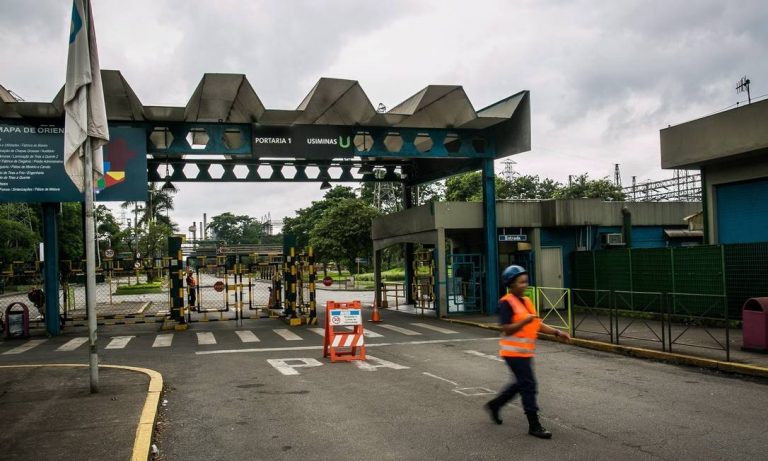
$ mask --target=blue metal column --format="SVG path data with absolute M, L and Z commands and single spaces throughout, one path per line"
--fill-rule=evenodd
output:
M 494 161 L 491 157 L 483 160 L 482 176 L 483 198 L 484 236 L 484 243 L 486 268 L 486 297 L 485 301 L 486 305 L 486 312 L 489 314 L 495 314 L 499 296 L 498 251 L 496 217 L 495 182 Z
M 414 247 L 413 243 L 404 243 L 404 261 L 405 265 L 404 276 L 404 295 L 406 304 L 414 304 L 412 289 L 413 266 L 414 262 Z M 404 184 L 403 185 L 403 200 L 404 208 L 409 210 L 413 205 L 413 193 L 411 188 Z
M 58 275 L 59 263 L 58 253 L 59 255 L 57 220 L 57 214 L 60 204 L 58 203 L 42 203 L 43 218 L 44 264 L 43 270 L 45 301 L 45 312 L 46 330 L 49 335 L 56 336 L 60 334 L 59 294 L 59 277 Z

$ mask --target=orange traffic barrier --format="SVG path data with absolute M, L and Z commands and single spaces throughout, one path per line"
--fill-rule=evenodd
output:
M 359 301 L 343 302 L 328 301 L 326 305 L 325 328 L 323 356 L 332 358 L 330 362 L 358 360 L 365 360 L 365 348 L 361 305 Z M 352 326 L 352 332 L 346 329 L 336 332 L 335 327 L 345 327 Z

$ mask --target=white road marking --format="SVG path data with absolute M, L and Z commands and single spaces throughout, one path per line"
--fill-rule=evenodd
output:
M 295 368 L 314 367 L 321 366 L 324 364 L 316 359 L 312 358 L 291 358 L 289 359 L 268 359 L 267 362 L 282 374 L 288 376 L 297 375 L 301 374 Z M 288 363 L 291 362 L 298 362 L 299 363 Z
M 324 337 L 325 335 L 325 330 L 322 328 L 308 328 L 308 331 L 310 331 Z
M 295 341 L 302 340 L 302 338 L 291 331 L 287 329 L 274 329 L 273 331 L 280 336 L 286 340 L 291 341 Z
M 359 369 L 367 371 L 376 371 L 377 368 L 389 368 L 397 370 L 404 369 L 409 369 L 408 366 L 401 365 L 382 359 L 369 355 L 367 355 L 365 361 L 353 361 Z
M 279 347 L 273 348 L 259 348 L 237 349 L 202 351 L 196 351 L 195 355 L 221 354 L 244 353 L 274 352 L 308 350 L 319 350 L 324 349 L 322 345 L 318 346 Z M 475 341 L 498 341 L 498 338 L 495 337 L 491 338 L 475 338 L 455 339 L 433 340 L 412 341 L 392 343 L 382 343 L 366 344 L 366 348 L 378 347 L 397 346 L 419 345 L 424 344 L 434 344 L 451 343 Z
M 237 330 L 236 333 L 239 337 L 243 343 L 258 342 L 260 342 L 260 340 L 252 331 L 248 330 Z
M 375 338 L 382 337 L 384 336 L 380 334 L 370 330 L 364 328 L 363 332 L 365 337 L 371 338 Z M 347 326 L 346 328 L 351 331 L 355 328 L 352 326 Z
M 411 325 L 416 326 L 427 329 L 446 334 L 458 334 L 458 332 L 456 331 L 451 330 L 424 323 L 411 323 Z
M 135 336 L 116 336 L 111 339 L 109 344 L 104 349 L 124 349 L 127 345 Z
M 473 388 L 459 388 L 453 389 L 453 391 L 462 395 L 466 396 L 470 396 L 493 395 L 497 393 L 487 388 L 481 387 L 475 387 Z
M 412 336 L 417 335 L 421 335 L 421 333 L 403 328 L 387 324 L 379 324 L 378 327 L 387 329 L 406 335 Z
M 72 351 L 76 349 L 80 346 L 89 341 L 88 337 L 77 337 L 79 338 L 74 338 L 58 348 L 57 351 Z
M 501 362 L 505 361 L 499 357 L 499 356 L 487 354 L 478 351 L 470 350 L 466 350 L 462 352 L 472 355 L 474 355 L 480 357 Z
M 48 339 L 36 339 L 34 340 L 30 340 L 19 346 L 3 353 L 3 355 L 20 354 L 29 350 L 41 344 Z
M 457 383 L 444 378 L 438 376 L 427 372 L 423 372 L 424 375 L 441 380 L 449 383 L 455 386 L 459 385 Z
M 217 344 L 214 334 L 211 332 L 197 332 L 198 345 L 212 345 Z
M 154 342 L 152 346 L 153 348 L 158 347 L 170 347 L 172 343 L 173 337 L 173 333 L 169 334 L 161 334 L 157 335 Z

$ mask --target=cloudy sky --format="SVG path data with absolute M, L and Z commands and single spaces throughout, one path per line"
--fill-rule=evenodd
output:
M 745 73 L 751 80 L 752 99 L 768 94 L 768 8 L 764 0 L 720 1 L 607 1 L 593 0 L 541 1 L 452 1 L 440 0 L 384 1 L 344 0 L 312 1 L 92 0 L 102 69 L 120 69 L 144 105 L 185 105 L 204 72 L 244 73 L 267 108 L 294 109 L 321 76 L 358 80 L 373 103 L 392 107 L 429 84 L 461 84 L 477 109 L 525 89 L 532 91 L 532 151 L 514 157 L 516 171 L 566 181 L 569 174 L 589 173 L 592 178 L 612 176 L 615 163 L 620 163 L 623 181 L 669 178 L 673 172 L 660 170 L 659 129 L 728 108 L 747 98 L 733 89 Z M 64 83 L 71 2 L 67 0 L 2 0 L 0 7 L 0 83 L 28 101 L 51 101 Z M 183 227 L 224 211 L 279 219 L 321 197 L 318 185 L 260 184 L 242 185 L 180 184 L 173 218 Z

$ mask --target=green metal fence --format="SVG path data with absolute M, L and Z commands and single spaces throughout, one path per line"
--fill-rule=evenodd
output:
M 751 297 L 768 296 L 768 243 L 713 245 L 677 248 L 631 249 L 616 249 L 574 253 L 573 260 L 573 273 L 572 288 L 583 290 L 599 290 L 641 292 L 653 292 L 682 295 L 673 306 L 673 315 L 679 310 L 709 317 L 722 318 L 722 310 L 712 308 L 712 299 L 725 298 L 731 319 L 741 319 L 741 306 Z

